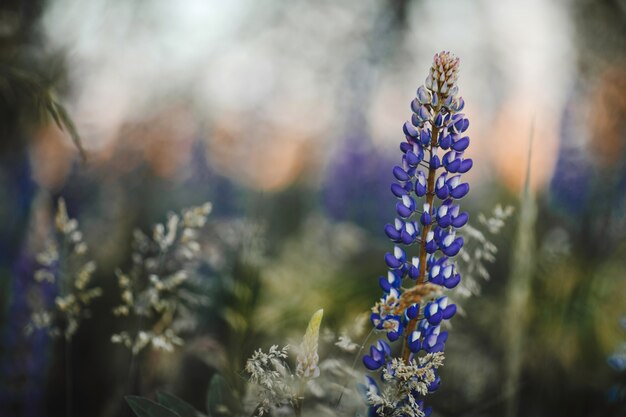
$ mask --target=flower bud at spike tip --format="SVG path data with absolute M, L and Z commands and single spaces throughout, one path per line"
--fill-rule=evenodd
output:
M 300 346 L 300 351 L 297 357 L 297 366 L 296 371 L 297 375 L 307 378 L 314 378 L 319 376 L 320 371 L 318 367 L 319 358 L 318 353 L 319 330 L 323 316 L 323 308 L 314 313 L 309 322 L 301 345 Z

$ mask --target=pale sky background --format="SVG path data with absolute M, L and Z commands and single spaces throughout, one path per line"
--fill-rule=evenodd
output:
M 402 139 L 401 126 L 410 117 L 409 102 L 426 76 L 434 52 L 448 49 L 461 58 L 460 91 L 466 100 L 473 141 L 469 153 L 477 160 L 475 176 L 492 175 L 494 167 L 511 186 L 518 187 L 523 176 L 531 124 L 539 145 L 533 159 L 533 178 L 537 186 L 549 180 L 554 164 L 562 109 L 573 82 L 575 63 L 572 24 L 565 2 L 548 0 L 419 1 L 411 3 L 405 30 L 391 44 L 378 42 L 378 38 L 394 28 L 384 23 L 390 11 L 379 7 L 384 3 L 371 0 L 264 2 L 242 1 L 230 2 L 198 0 L 131 2 L 124 0 L 56 0 L 45 9 L 42 26 L 48 48 L 66 50 L 71 90 L 69 106 L 83 136 L 86 148 L 97 153 L 117 141 L 131 140 L 122 129 L 179 109 L 185 116 L 171 119 L 166 141 L 188 140 L 191 135 L 206 137 L 210 148 L 225 137 L 236 138 L 233 150 L 221 154 L 217 166 L 250 185 L 271 188 L 287 185 L 298 170 L 303 152 L 312 153 L 322 167 L 355 121 L 346 109 L 360 108 L 372 140 L 378 147 L 395 149 Z M 246 153 L 251 171 L 242 168 L 228 172 L 228 158 L 239 158 Z M 365 82 L 351 83 L 351 77 L 369 76 Z M 263 171 L 275 178 L 262 185 Z

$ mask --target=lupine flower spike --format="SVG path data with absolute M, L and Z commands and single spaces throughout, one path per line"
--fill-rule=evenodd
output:
M 471 140 L 465 135 L 470 121 L 461 113 L 465 103 L 457 94 L 459 60 L 447 51 L 436 54 L 425 84 L 419 87 L 415 98 L 410 105 L 413 113 L 410 122 L 406 122 L 403 127 L 406 140 L 400 144 L 402 163 L 391 170 L 395 180 L 390 189 L 397 200 L 396 206 L 397 218 L 383 229 L 395 246 L 384 257 L 389 273 L 379 281 L 384 294 L 372 309 L 371 320 L 375 328 L 384 333 L 390 342 L 402 341 L 401 357 L 393 357 L 391 345 L 381 339 L 373 345 L 363 359 L 366 369 L 380 372 L 380 382 L 366 376 L 366 392 L 371 414 L 383 416 L 430 416 L 432 409 L 424 405 L 423 397 L 439 388 L 440 381 L 435 371 L 442 363 L 447 331 L 441 330 L 441 324 L 455 315 L 456 307 L 442 292 L 457 286 L 461 278 L 452 259 L 462 248 L 464 239 L 455 232 L 468 222 L 468 213 L 461 211 L 457 201 L 469 193 L 469 185 L 461 180 L 461 175 L 471 170 L 472 160 L 463 156 Z

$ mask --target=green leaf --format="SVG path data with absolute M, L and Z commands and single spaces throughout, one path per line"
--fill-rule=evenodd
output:
M 56 112 L 56 117 L 53 116 L 54 120 L 59 119 L 62 124 L 67 130 L 73 142 L 77 148 L 80 154 L 83 161 L 86 161 L 86 153 L 82 145 L 81 139 L 75 126 L 72 120 L 69 116 L 66 110 L 59 102 L 53 101 L 52 104 L 53 107 Z
M 159 391 L 157 394 L 157 401 L 162 405 L 174 411 L 180 415 L 180 417 L 198 417 L 200 414 L 193 406 L 181 399 L 171 394 L 164 392 Z
M 73 142 L 77 148 L 83 161 L 86 161 L 86 154 L 82 144 L 81 139 L 73 122 L 66 110 L 60 103 L 54 100 L 51 88 L 35 73 L 30 70 L 24 70 L 13 64 L 4 65 L 0 61 L 0 99 L 9 102 L 14 102 L 21 97 L 25 98 L 28 105 L 27 111 L 36 115 L 38 123 L 42 122 L 41 117 L 46 113 L 52 118 L 57 126 L 63 131 L 68 132 Z
M 53 119 L 59 129 L 63 132 L 64 128 L 54 104 L 54 102 L 50 97 L 49 95 L 46 96 L 45 105 L 47 110 L 50 115 Z
M 134 413 L 139 417 L 183 417 L 176 412 L 169 409 L 164 406 L 145 398 L 137 396 L 126 396 L 125 398 Z
M 207 410 L 210 417 L 218 416 L 224 407 L 224 387 L 226 382 L 222 376 L 216 373 L 212 378 L 209 386 L 207 398 Z

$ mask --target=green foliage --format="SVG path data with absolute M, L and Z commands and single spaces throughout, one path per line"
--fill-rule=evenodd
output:
M 159 391 L 157 394 L 157 399 L 158 403 L 164 406 L 180 415 L 180 417 L 198 417 L 202 415 L 202 414 L 195 410 L 193 406 L 181 399 L 171 394 Z
M 196 410 L 193 406 L 181 399 L 171 394 L 159 391 L 157 394 L 157 402 L 138 396 L 125 396 L 126 400 L 133 411 L 139 417 L 207 417 Z
M 184 417 L 181 415 L 160 404 L 148 399 L 137 396 L 126 396 L 125 398 L 134 413 L 139 417 Z
M 61 131 L 66 130 L 70 136 L 74 144 L 77 148 L 83 160 L 86 159 L 86 154 L 82 146 L 80 137 L 74 124 L 64 107 L 59 103 L 51 98 L 50 92 L 45 96 L 49 99 L 45 103 L 48 113 L 53 119 Z
M 207 410 L 210 417 L 214 417 L 223 414 L 225 398 L 226 388 L 226 381 L 221 375 L 217 374 L 212 377 L 212 378 L 208 388 L 207 397 Z

